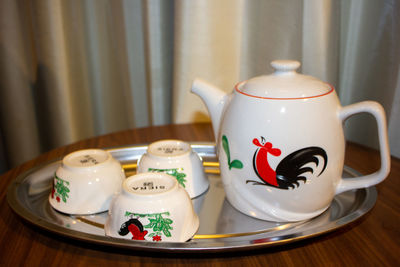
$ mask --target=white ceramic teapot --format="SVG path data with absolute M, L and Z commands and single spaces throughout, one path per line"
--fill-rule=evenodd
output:
M 217 142 L 217 151 L 220 164 L 221 176 L 228 201 L 241 212 L 260 219 L 274 221 L 296 221 L 308 219 L 320 214 L 328 208 L 335 195 L 348 190 L 372 186 L 385 179 L 390 169 L 390 159 L 385 114 L 381 105 L 375 102 L 367 101 L 342 107 L 335 91 L 332 86 L 315 78 L 297 73 L 296 69 L 301 65 L 298 61 L 278 60 L 271 63 L 275 70 L 273 74 L 256 77 L 237 84 L 231 94 L 226 94 L 221 90 L 201 80 L 195 80 L 192 87 L 192 92 L 200 96 L 205 103 L 211 116 L 212 123 Z M 342 124 L 349 116 L 362 112 L 372 113 L 378 125 L 381 159 L 381 169 L 372 174 L 350 179 L 341 178 L 344 163 L 345 143 Z

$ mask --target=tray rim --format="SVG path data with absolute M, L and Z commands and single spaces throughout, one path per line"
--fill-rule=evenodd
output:
M 154 251 L 172 253 L 216 253 L 249 250 L 269 247 L 278 246 L 311 238 L 334 231 L 358 220 L 370 211 L 374 206 L 377 200 L 377 191 L 375 186 L 353 190 L 356 191 L 365 191 L 366 197 L 358 209 L 329 223 L 304 232 L 300 235 L 296 234 L 283 235 L 265 239 L 274 239 L 259 243 L 247 244 L 236 244 L 244 241 L 233 241 L 228 245 L 220 246 L 225 243 L 219 239 L 213 238 L 209 245 L 214 244 L 220 244 L 215 246 L 188 246 L 199 243 L 195 240 L 188 242 L 182 243 L 170 242 L 164 242 L 156 243 L 150 242 L 129 240 L 96 235 L 70 229 L 51 223 L 36 216 L 19 201 L 16 196 L 18 187 L 31 174 L 40 169 L 55 163 L 61 160 L 61 158 L 57 158 L 38 165 L 17 175 L 8 185 L 6 197 L 9 205 L 13 211 L 22 219 L 37 227 L 52 233 L 72 239 L 91 243 L 99 245 L 142 251 Z M 117 153 L 123 150 L 145 148 L 149 144 L 135 144 L 116 147 L 102 148 L 112 153 Z M 207 142 L 189 142 L 194 150 L 196 147 L 201 148 L 215 148 L 215 143 Z M 345 165 L 344 168 L 348 173 L 355 175 L 361 175 L 358 171 Z M 223 241 L 230 238 L 222 238 Z M 198 242 L 202 244 L 208 244 L 203 242 Z M 201 241 L 206 239 L 197 239 Z

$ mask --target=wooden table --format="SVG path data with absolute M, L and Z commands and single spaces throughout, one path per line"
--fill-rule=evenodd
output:
M 191 124 L 189 125 L 173 125 L 129 130 L 93 138 L 55 149 L 11 170 L 0 177 L 0 265 L 15 266 L 26 265 L 31 266 L 66 265 L 73 266 L 102 265 L 106 266 L 133 265 L 143 265 L 150 266 L 158 264 L 186 266 L 202 264 L 215 265 L 236 265 L 265 266 L 270 265 L 299 266 L 328 265 L 367 266 L 400 266 L 400 160 L 392 157 L 392 167 L 390 175 L 384 182 L 377 186 L 378 194 L 378 200 L 374 208 L 359 220 L 336 231 L 317 237 L 282 246 L 241 252 L 218 254 L 162 254 L 125 250 L 95 245 L 64 238 L 38 228 L 24 221 L 12 211 L 6 200 L 6 193 L 7 185 L 18 175 L 35 166 L 63 156 L 78 149 L 98 147 L 100 148 L 147 143 L 160 139 L 173 138 L 189 141 L 214 141 L 210 124 Z M 377 170 L 379 166 L 379 156 L 376 151 L 354 144 L 348 144 L 345 164 L 365 174 Z

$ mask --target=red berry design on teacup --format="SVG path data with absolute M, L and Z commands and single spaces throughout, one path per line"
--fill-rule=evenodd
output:
M 319 166 L 320 159 L 323 159 L 324 165 L 318 176 L 320 176 L 324 171 L 327 165 L 327 155 L 324 149 L 317 147 L 307 147 L 296 151 L 283 158 L 277 165 L 276 170 L 272 169 L 268 161 L 268 155 L 277 156 L 281 156 L 281 149 L 273 147 L 272 143 L 266 141 L 264 137 L 261 137 L 261 142 L 255 138 L 253 140 L 253 144 L 258 147 L 253 156 L 253 168 L 257 175 L 261 180 L 261 182 L 247 180 L 246 183 L 251 182 L 254 184 L 270 186 L 282 189 L 294 188 L 300 186 L 299 181 L 303 181 L 305 183 L 307 179 L 304 174 L 309 173 L 314 174 L 315 169 Z M 315 167 L 308 165 L 310 163 L 314 163 Z
M 161 241 L 162 241 L 161 236 L 157 235 L 156 235 L 154 236 L 153 237 L 153 241 L 158 241 L 156 242 Z

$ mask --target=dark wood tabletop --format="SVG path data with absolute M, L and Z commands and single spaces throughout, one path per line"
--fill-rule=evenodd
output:
M 9 171 L 0 177 L 0 266 L 42 266 L 57 265 L 80 266 L 96 265 L 105 266 L 141 265 L 145 266 L 162 265 L 190 266 L 203 264 L 215 266 L 231 265 L 270 266 L 400 266 L 400 159 L 392 158 L 391 172 L 388 178 L 377 186 L 378 196 L 377 202 L 373 209 L 358 220 L 332 232 L 316 237 L 280 246 L 240 252 L 200 254 L 164 254 L 127 250 L 92 244 L 63 237 L 46 231 L 26 222 L 13 212 L 6 201 L 7 187 L 12 180 L 20 174 L 36 166 L 64 156 L 76 150 L 88 148 L 105 148 L 148 143 L 161 139 L 173 138 L 188 141 L 213 141 L 214 138 L 210 124 L 189 124 L 185 125 L 173 125 L 133 129 L 88 139 L 52 150 Z M 379 168 L 379 152 L 362 146 L 351 143 L 347 145 L 345 164 L 364 174 L 371 173 Z

